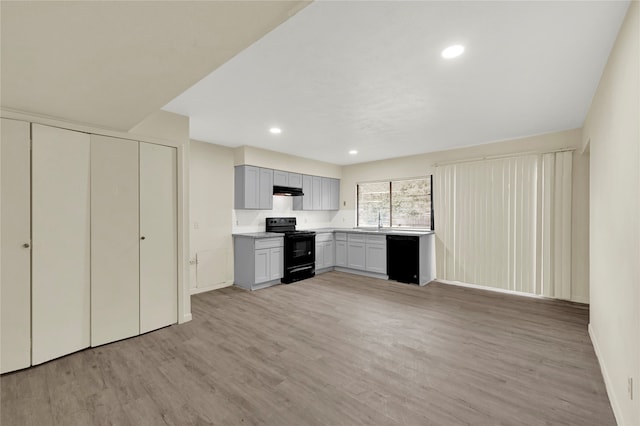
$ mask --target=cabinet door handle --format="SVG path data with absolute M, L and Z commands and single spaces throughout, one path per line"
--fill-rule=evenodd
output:
M 30 246 L 30 244 L 29 243 L 25 243 L 21 246 L 24 248 L 29 248 Z
M 147 238 L 145 236 L 141 236 L 141 240 L 145 240 Z

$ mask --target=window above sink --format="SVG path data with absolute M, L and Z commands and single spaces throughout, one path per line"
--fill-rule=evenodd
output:
M 362 183 L 357 184 L 357 229 L 362 229 L 371 232 L 379 229 L 408 230 L 414 229 L 420 231 L 433 230 L 432 189 L 432 176 L 418 178 Z

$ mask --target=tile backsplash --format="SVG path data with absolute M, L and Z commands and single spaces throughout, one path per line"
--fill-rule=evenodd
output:
M 351 210 L 327 211 L 294 211 L 292 207 L 293 201 L 293 197 L 281 196 L 273 196 L 273 210 L 233 210 L 232 217 L 232 233 L 241 233 L 264 232 L 265 228 L 265 219 L 268 217 L 297 217 L 297 229 L 328 228 L 350 228 L 355 226 L 355 212 Z

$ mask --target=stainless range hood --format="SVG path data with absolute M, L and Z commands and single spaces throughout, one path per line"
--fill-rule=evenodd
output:
M 273 195 L 284 196 L 303 196 L 304 194 L 301 188 L 288 187 L 284 186 L 273 186 Z

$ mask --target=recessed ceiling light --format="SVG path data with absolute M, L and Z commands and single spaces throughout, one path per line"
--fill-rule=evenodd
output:
M 450 58 L 454 58 L 461 55 L 464 51 L 464 46 L 460 45 L 452 45 L 443 50 L 441 54 L 443 58 L 450 59 Z
M 279 134 L 283 131 L 279 128 L 277 127 L 273 127 L 269 129 L 270 133 L 275 134 Z
M 349 154 L 354 155 L 355 155 L 359 152 L 356 150 L 351 150 L 350 149 Z

